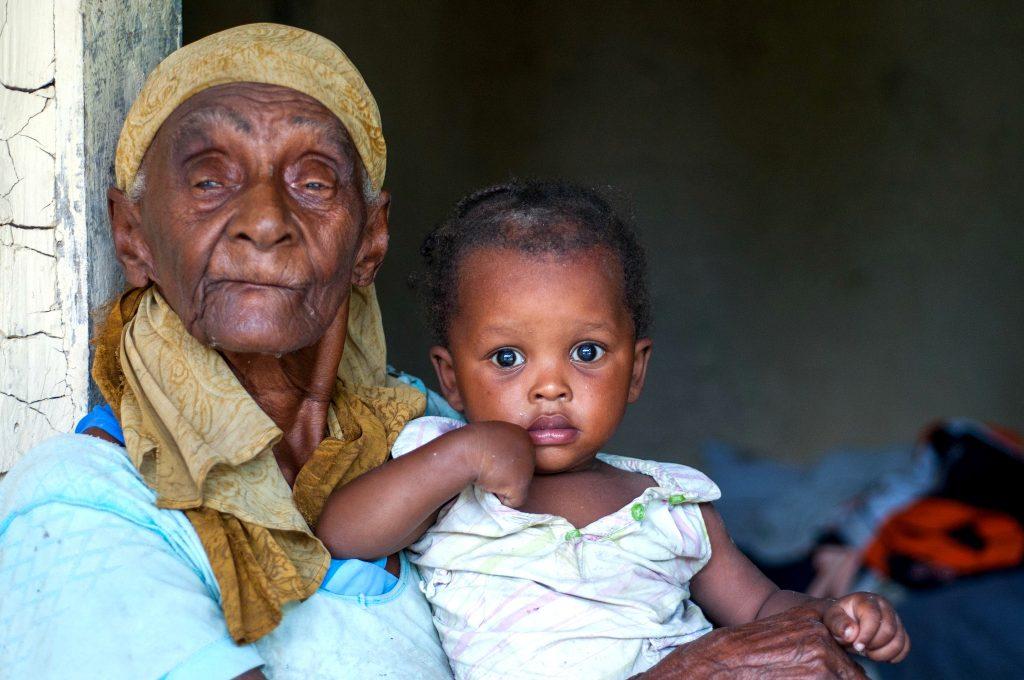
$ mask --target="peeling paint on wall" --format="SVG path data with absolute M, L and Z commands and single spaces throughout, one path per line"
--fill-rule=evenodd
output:
M 90 308 L 117 292 L 123 281 L 110 244 L 105 190 L 112 178 L 112 159 L 121 120 L 149 70 L 180 43 L 180 0 L 106 0 L 102 3 L 70 0 L 0 0 L 0 473 L 8 469 L 20 455 L 47 436 L 70 431 L 89 404 L 89 366 Z
M 57 255 L 60 245 L 55 210 L 56 149 L 54 15 L 54 0 L 0 0 L 0 131 L 0 334 L 0 470 L 6 470 L 21 451 L 45 436 L 64 430 L 74 410 L 74 397 L 67 379 L 67 356 L 64 350 L 65 331 L 57 280 Z

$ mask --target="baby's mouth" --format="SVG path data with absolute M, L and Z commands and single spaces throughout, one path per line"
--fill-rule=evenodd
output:
M 580 433 L 565 416 L 557 414 L 555 415 L 544 415 L 535 419 L 528 428 L 529 435 L 535 446 L 553 446 L 569 444 L 575 442 Z

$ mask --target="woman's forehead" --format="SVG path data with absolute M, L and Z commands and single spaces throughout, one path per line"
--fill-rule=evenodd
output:
M 337 136 L 347 141 L 350 136 L 338 118 L 320 102 L 308 95 L 285 87 L 256 83 L 233 83 L 213 87 L 198 93 L 181 104 L 167 119 L 161 129 L 176 132 L 181 129 L 201 130 L 207 127 L 227 124 L 244 133 L 251 133 L 254 126 L 260 119 L 267 117 L 276 119 L 284 118 L 287 123 L 315 128 Z
M 159 129 L 153 145 L 165 145 L 169 149 L 176 149 L 195 141 L 210 141 L 211 134 L 224 129 L 237 133 L 234 138 L 256 142 L 255 133 L 262 132 L 264 137 L 284 134 L 289 128 L 312 132 L 318 142 L 328 144 L 339 156 L 353 160 L 357 155 L 349 133 L 339 119 L 319 101 L 303 93 L 279 86 L 256 83 L 233 83 L 210 88 L 193 96 L 181 104 Z

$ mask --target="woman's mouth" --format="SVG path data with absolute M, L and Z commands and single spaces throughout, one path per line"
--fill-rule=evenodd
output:
M 569 444 L 575 442 L 580 433 L 567 418 L 561 415 L 543 415 L 534 420 L 528 428 L 528 432 L 535 446 L 553 446 Z

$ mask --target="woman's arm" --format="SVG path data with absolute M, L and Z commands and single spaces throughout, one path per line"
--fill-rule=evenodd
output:
M 815 610 L 797 607 L 771 617 L 734 627 L 718 629 L 676 649 L 655 666 L 633 680 L 685 680 L 691 678 L 710 680 L 867 680 L 864 672 L 835 641 Z
M 440 507 L 467 486 L 474 483 L 497 495 L 502 503 L 511 507 L 519 506 L 525 499 L 534 464 L 534 449 L 528 434 L 518 426 L 502 422 L 482 422 L 470 424 L 445 434 L 422 446 L 363 475 L 334 491 L 329 498 L 316 527 L 316 534 L 335 558 L 377 559 L 409 546 L 432 524 Z

